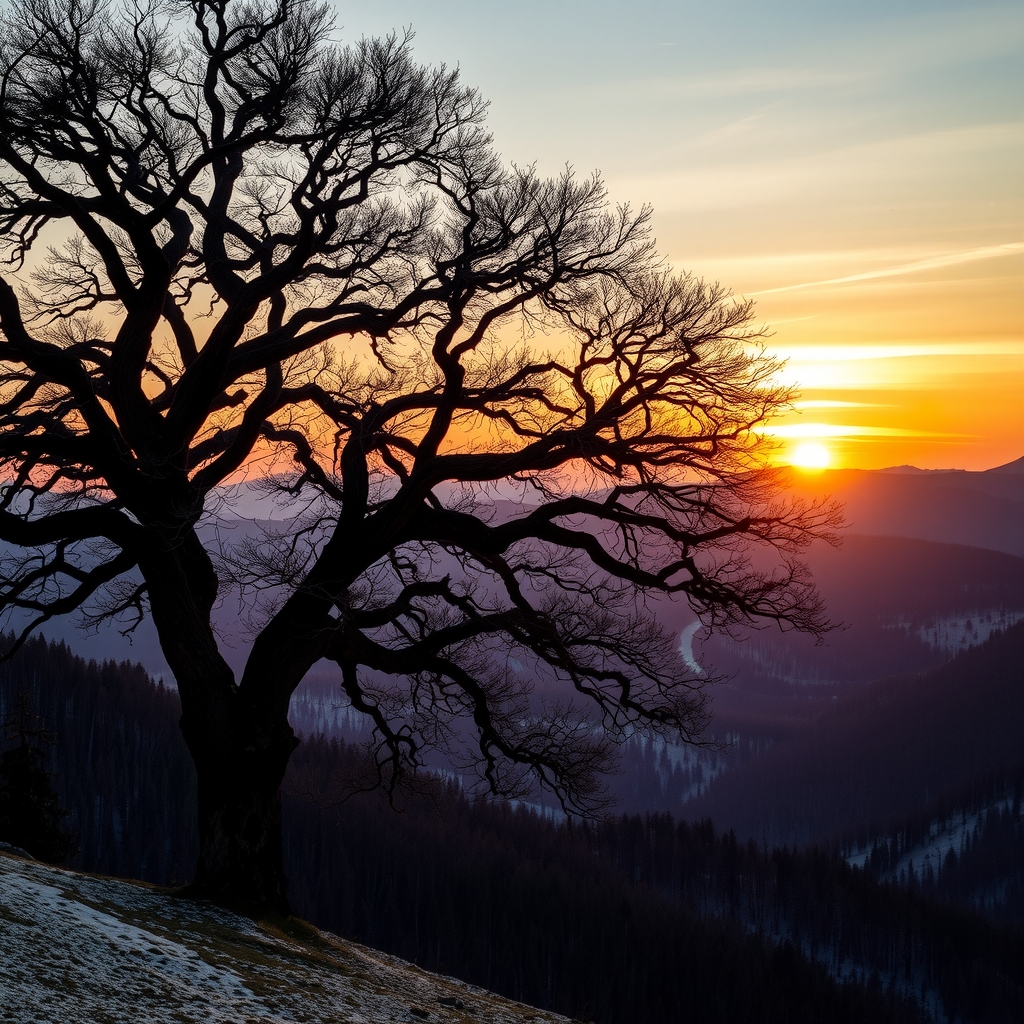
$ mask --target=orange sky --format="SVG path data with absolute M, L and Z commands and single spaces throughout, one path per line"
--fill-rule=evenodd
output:
M 771 349 L 788 359 L 786 377 L 802 387 L 801 407 L 781 421 L 776 432 L 788 447 L 814 437 L 829 450 L 834 465 L 870 468 L 907 463 L 929 468 L 951 467 L 984 469 L 1024 455 L 1024 340 L 1021 336 L 1021 281 L 1024 270 L 1024 245 L 999 250 L 985 248 L 921 257 L 920 253 L 854 252 L 841 261 L 831 256 L 777 261 L 747 260 L 748 266 L 733 266 L 735 285 L 757 298 L 759 312 L 772 326 Z M 798 286 L 824 271 L 828 276 L 816 280 L 837 282 Z
M 553 174 L 566 164 L 604 172 L 613 201 L 652 202 L 659 245 L 677 267 L 720 281 L 757 300 L 759 314 L 774 330 L 770 348 L 789 359 L 787 377 L 802 384 L 804 405 L 776 425 L 785 452 L 815 436 L 835 465 L 869 468 L 908 463 L 927 468 L 988 468 L 1024 455 L 1024 66 L 1024 8 L 1019 3 L 911 2 L 895 0 L 839 5 L 784 0 L 768 5 L 753 0 L 638 0 L 630 6 L 613 0 L 525 0 L 515 5 L 478 4 L 463 0 L 391 0 L 374 5 L 337 0 L 343 37 L 412 26 L 419 59 L 454 64 L 489 98 L 496 144 L 506 157 Z

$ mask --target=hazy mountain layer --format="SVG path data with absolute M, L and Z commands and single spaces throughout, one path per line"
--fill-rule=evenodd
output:
M 788 481 L 793 494 L 810 498 L 829 497 L 843 505 L 850 530 L 860 534 L 898 536 L 988 548 L 1024 557 L 1024 473 L 1012 470 L 1019 462 L 984 472 L 921 472 L 905 466 L 896 471 L 835 470 L 814 474 L 791 472 Z
M 687 806 L 687 817 L 712 816 L 718 825 L 772 845 L 822 842 L 859 829 L 882 828 L 889 822 L 923 812 L 945 793 L 957 792 L 997 771 L 1011 770 L 1024 763 L 1021 728 L 1024 717 L 1024 623 L 1020 623 L 930 672 L 879 680 L 837 699 L 834 707 L 760 757 L 718 777 L 704 796 Z

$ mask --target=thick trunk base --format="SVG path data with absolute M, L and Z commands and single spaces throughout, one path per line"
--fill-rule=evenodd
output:
M 266 913 L 289 914 L 287 890 L 282 854 L 281 819 L 281 786 L 287 762 L 296 743 L 289 729 L 287 740 L 271 748 L 235 750 L 233 757 L 225 751 L 211 763 L 197 758 L 199 853 L 194 881 L 186 892 L 255 917 Z
M 187 892 L 250 915 L 258 915 L 265 912 L 289 914 L 282 854 L 280 793 L 253 792 L 237 786 L 226 792 L 222 789 L 213 799 L 200 797 L 200 849 L 194 881 Z

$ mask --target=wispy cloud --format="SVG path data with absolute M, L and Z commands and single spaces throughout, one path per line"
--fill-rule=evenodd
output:
M 767 94 L 779 92 L 820 90 L 862 81 L 870 76 L 862 68 L 854 67 L 838 70 L 834 68 L 781 67 L 763 67 L 765 68 L 737 69 L 730 73 L 645 81 L 642 87 L 662 99 L 667 95 L 699 97 L 719 97 L 749 94 Z
M 994 246 L 981 247 L 931 257 L 907 263 L 899 264 L 847 276 L 793 284 L 747 293 L 750 297 L 813 288 L 848 284 L 924 272 L 981 260 L 1024 254 L 1024 242 L 1012 242 Z
M 961 193 L 970 181 L 995 191 L 991 198 L 1003 202 L 1009 190 L 1009 166 L 1015 169 L 1024 140 L 1024 121 L 1009 121 L 951 127 L 935 131 L 913 132 L 844 144 L 816 120 L 817 129 L 798 132 L 785 147 L 774 138 L 781 129 L 774 118 L 766 121 L 737 149 L 726 152 L 720 144 L 699 155 L 691 139 L 670 152 L 672 157 L 653 162 L 631 159 L 631 167 L 609 172 L 608 179 L 616 194 L 650 199 L 663 214 L 753 207 L 794 201 L 804 206 L 825 200 L 831 204 L 868 201 L 877 205 L 883 196 L 905 197 L 905 189 L 953 188 Z M 795 112 L 795 127 L 803 123 Z
M 832 400 L 801 400 L 794 403 L 793 407 L 798 410 L 817 409 L 864 408 L 876 408 L 889 407 L 876 403 L 871 403 L 850 401 Z
M 910 343 L 851 344 L 771 346 L 773 355 L 793 363 L 836 363 L 915 358 L 936 358 L 965 357 L 976 358 L 980 356 L 1015 357 L 1024 356 L 1024 341 L 997 339 L 966 339 L 962 341 Z
M 816 319 L 817 314 L 765 321 L 765 326 L 770 327 L 775 327 L 783 325 Z
M 834 424 L 811 422 L 795 424 L 772 424 L 761 428 L 761 433 L 780 438 L 845 438 L 868 437 L 910 438 L 958 437 L 962 435 L 930 432 L 901 427 L 872 426 L 848 424 Z

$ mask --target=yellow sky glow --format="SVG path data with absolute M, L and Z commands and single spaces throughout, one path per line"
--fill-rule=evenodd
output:
M 986 469 L 1024 456 L 1024 84 L 1024 5 L 1007 3 L 914 4 L 906 0 L 864 5 L 636 0 L 632 5 L 592 0 L 583 19 L 576 4 L 529 0 L 513 5 L 478 5 L 471 19 L 455 0 L 390 0 L 386 5 L 335 0 L 342 37 L 350 40 L 414 28 L 416 59 L 453 67 L 490 102 L 489 123 L 502 158 L 556 176 L 569 164 L 582 174 L 600 170 L 613 203 L 651 204 L 657 246 L 673 267 L 722 284 L 755 301 L 757 319 L 769 329 L 767 352 L 786 361 L 779 380 L 800 389 L 799 401 L 767 429 L 786 463 L 801 443 L 820 445 L 835 467 L 878 468 L 909 463 L 925 468 Z
M 338 0 L 346 30 L 356 36 L 414 26 L 418 57 L 458 66 L 492 103 L 489 119 L 503 157 L 554 175 L 569 163 L 583 173 L 600 168 L 614 202 L 652 203 L 658 246 L 676 268 L 722 283 L 757 302 L 757 317 L 772 330 L 768 350 L 789 360 L 781 378 L 802 388 L 802 400 L 774 426 L 784 462 L 798 438 L 818 438 L 838 467 L 875 468 L 910 463 L 926 468 L 988 469 L 1024 454 L 1024 94 L 1024 5 L 998 2 L 827 4 L 637 0 L 631 5 L 593 0 L 582 19 L 577 4 L 527 0 L 515 5 L 481 5 L 473 19 L 450 0 L 426 6 L 414 0 L 371 5 Z

